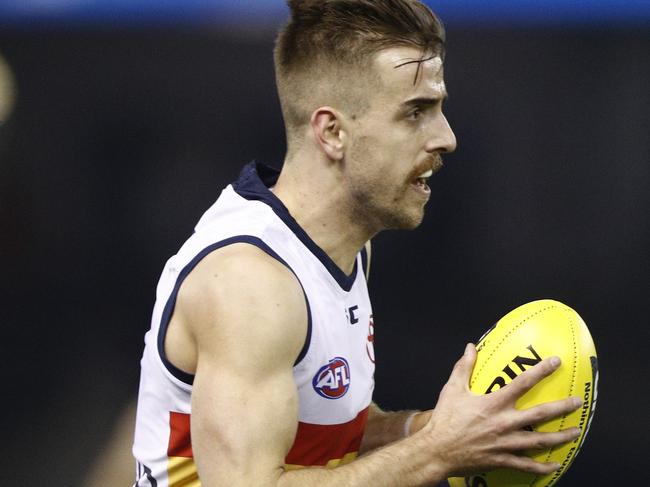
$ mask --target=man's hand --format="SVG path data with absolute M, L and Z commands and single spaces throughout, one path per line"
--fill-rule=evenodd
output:
M 514 405 L 519 398 L 544 378 L 554 372 L 560 365 L 560 358 L 554 357 L 545 360 L 518 376 L 506 387 L 487 395 L 476 395 L 469 390 L 469 382 L 477 353 L 474 345 L 469 344 L 462 357 L 456 364 L 447 383 L 441 391 L 438 402 L 429 421 L 416 435 L 431 442 L 434 450 L 449 476 L 454 476 L 501 468 L 511 468 L 541 475 L 549 474 L 560 467 L 554 463 L 542 463 L 517 453 L 526 450 L 547 448 L 574 440 L 580 433 L 577 428 L 548 433 L 533 432 L 524 430 L 526 426 L 537 424 L 573 411 L 582 405 L 580 399 L 572 398 L 543 404 L 524 410 L 517 410 Z

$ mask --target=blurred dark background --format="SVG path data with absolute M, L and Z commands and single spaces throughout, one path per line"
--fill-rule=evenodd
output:
M 255 157 L 280 167 L 286 145 L 275 91 L 271 55 L 274 33 L 282 18 L 250 25 L 173 22 L 134 25 L 45 22 L 0 23 L 0 52 L 12 68 L 16 89 L 14 114 L 0 126 L 0 320 L 4 330 L 2 380 L 4 385 L 2 429 L 8 448 L 2 458 L 2 485 L 79 486 L 85 470 L 101 452 L 123 408 L 137 393 L 139 362 L 161 266 L 192 231 L 194 223 L 245 163 Z M 414 232 L 388 232 L 375 238 L 371 283 L 378 355 L 376 401 L 385 408 L 431 407 L 466 341 L 476 341 L 486 328 L 511 308 L 538 298 L 556 298 L 577 309 L 591 328 L 599 353 L 601 376 L 598 409 L 585 447 L 559 486 L 643 485 L 649 428 L 646 354 L 650 309 L 650 16 L 625 21 L 567 22 L 474 23 L 450 13 L 446 78 L 451 97 L 445 109 L 459 141 L 457 153 L 445 157 L 446 168 L 433 179 L 433 195 L 424 224 Z

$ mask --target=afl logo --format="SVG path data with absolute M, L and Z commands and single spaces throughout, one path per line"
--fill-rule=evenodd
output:
M 312 381 L 313 388 L 319 395 L 327 399 L 338 399 L 344 396 L 348 391 L 350 384 L 350 370 L 347 361 L 340 356 L 330 360 L 328 364 L 320 368 Z

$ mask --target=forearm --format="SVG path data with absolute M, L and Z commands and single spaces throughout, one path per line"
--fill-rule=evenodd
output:
M 339 487 L 343 485 L 347 487 L 366 487 L 370 485 L 374 487 L 417 487 L 434 486 L 445 480 L 446 472 L 436 455 L 426 448 L 426 444 L 415 437 L 396 442 L 367 454 L 351 463 L 343 466 L 331 469 L 318 468 L 289 471 L 282 474 L 278 482 L 278 487 Z
M 410 410 L 395 412 L 389 412 L 381 410 L 374 402 L 370 406 L 369 416 L 360 450 L 362 454 L 389 444 L 402 439 L 418 431 L 428 422 L 431 412 L 427 411 L 423 412 L 414 410 Z

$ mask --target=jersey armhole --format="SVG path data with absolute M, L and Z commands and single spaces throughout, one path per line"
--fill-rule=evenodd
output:
M 163 310 L 157 337 L 157 344 L 158 354 L 168 372 L 172 374 L 175 378 L 186 384 L 192 386 L 195 376 L 182 370 L 169 361 L 165 353 L 164 344 L 167 330 L 173 313 L 180 288 L 186 278 L 202 259 L 215 250 L 237 243 L 245 243 L 255 246 L 284 265 L 293 273 L 301 287 L 305 300 L 307 311 L 307 330 L 305 342 L 294 364 L 294 368 L 304 359 L 308 352 L 311 341 L 312 327 L 312 316 L 309 301 L 303 285 L 294 270 L 270 247 L 258 237 L 247 235 L 239 235 L 212 244 L 201 251 L 180 271 L 171 294 L 168 299 Z

